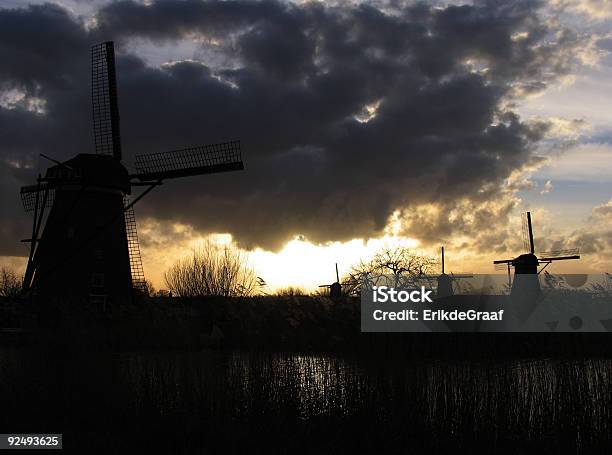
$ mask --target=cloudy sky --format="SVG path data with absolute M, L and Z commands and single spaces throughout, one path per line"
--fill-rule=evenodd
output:
M 192 145 L 241 139 L 245 172 L 188 178 L 169 182 L 136 205 L 146 275 L 162 288 L 162 270 L 209 234 L 247 250 L 260 275 L 274 287 L 292 283 L 310 287 L 333 279 L 333 262 L 339 262 L 341 271 L 382 245 L 405 244 L 433 252 L 441 244 L 447 245 L 451 271 L 492 272 L 491 261 L 522 253 L 520 212 L 532 210 L 538 251 L 580 246 L 584 260 L 555 266 L 558 271 L 610 272 L 612 239 L 612 8 L 607 0 L 517 0 L 460 2 L 364 1 L 97 1 L 35 2 L 0 0 L 0 263 L 23 266 L 26 247 L 18 241 L 28 236 L 31 221 L 21 208 L 18 190 L 46 168 L 41 152 L 63 161 L 78 153 L 93 153 L 89 92 L 89 46 L 109 39 L 116 42 L 119 100 L 125 165 L 130 169 L 135 154 L 170 150 Z

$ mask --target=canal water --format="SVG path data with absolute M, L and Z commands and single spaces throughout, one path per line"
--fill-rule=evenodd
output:
M 137 453 L 154 450 L 175 453 L 455 453 L 482 451 L 489 453 L 598 453 L 611 447 L 612 360 L 603 359 L 571 360 L 539 359 L 506 360 L 498 362 L 450 360 L 419 362 L 368 355 L 335 356 L 311 354 L 234 351 L 150 351 L 117 353 L 14 348 L 0 350 L 0 375 L 1 433 L 63 432 L 65 450 L 107 453 Z

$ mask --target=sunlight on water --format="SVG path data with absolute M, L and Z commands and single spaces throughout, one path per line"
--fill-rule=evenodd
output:
M 443 426 L 453 432 L 469 424 L 474 430 L 503 431 L 514 428 L 535 437 L 565 423 L 569 414 L 592 432 L 608 431 L 609 403 L 609 380 L 612 373 L 612 362 L 608 360 L 564 361 L 542 360 L 515 361 L 502 364 L 484 364 L 440 362 L 425 364 L 379 365 L 316 355 L 281 355 L 235 352 L 225 355 L 205 353 L 184 356 L 132 354 L 123 358 L 122 365 L 141 404 L 154 400 L 160 408 L 184 406 L 186 398 L 207 403 L 211 410 L 247 415 L 290 411 L 305 419 L 321 415 L 335 416 L 353 414 L 374 408 L 390 417 L 403 406 L 417 412 L 432 426 Z

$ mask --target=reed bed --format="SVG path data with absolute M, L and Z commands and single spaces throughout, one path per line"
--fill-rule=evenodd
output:
M 478 451 L 488 453 L 599 453 L 610 448 L 612 418 L 611 359 L 438 360 L 418 361 L 383 355 L 337 355 L 210 350 L 196 351 L 142 351 L 115 353 L 99 351 L 14 348 L 0 350 L 0 400 L 2 407 L 0 426 L 7 432 L 63 432 L 66 447 L 94 453 L 140 453 L 145 450 L 163 450 L 167 453 L 291 453 L 458 453 Z

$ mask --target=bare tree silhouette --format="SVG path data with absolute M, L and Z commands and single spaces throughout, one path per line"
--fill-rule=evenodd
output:
M 362 284 L 365 279 L 374 280 L 373 284 L 376 285 L 376 281 L 379 277 L 386 276 L 392 276 L 395 287 L 404 282 L 408 279 L 431 275 L 437 270 L 438 264 L 438 259 L 431 256 L 422 254 L 415 250 L 407 247 L 401 246 L 392 247 L 386 246 L 378 251 L 370 260 L 366 261 L 363 260 L 351 267 L 347 277 L 343 280 L 346 284 L 343 287 L 345 288 L 344 292 L 350 295 L 355 295 L 360 293 Z M 389 284 L 387 280 L 384 284 Z
M 178 261 L 164 273 L 164 278 L 167 288 L 174 296 L 181 297 L 207 296 L 212 295 L 229 297 L 234 296 L 249 296 L 255 294 L 259 287 L 258 278 L 253 268 L 249 265 L 243 252 L 230 245 L 221 246 L 208 240 L 198 248 L 193 250 L 192 256 Z

